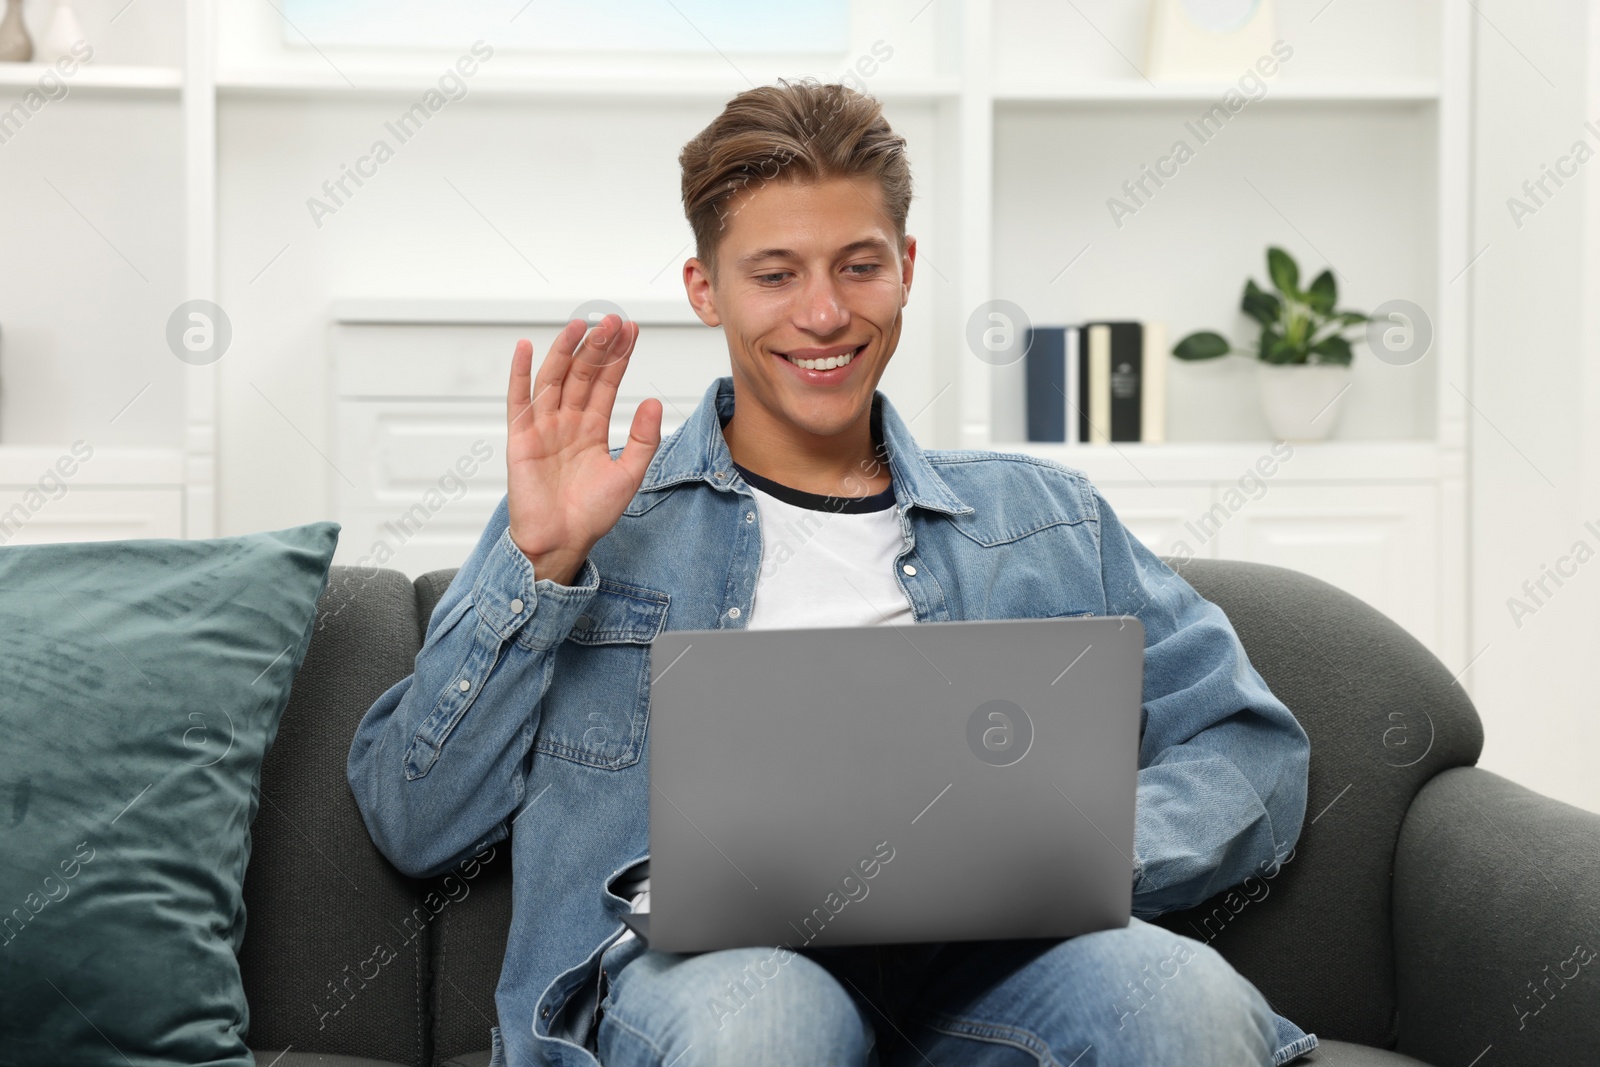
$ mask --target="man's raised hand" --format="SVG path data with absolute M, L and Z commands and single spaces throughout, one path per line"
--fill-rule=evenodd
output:
M 510 536 L 533 564 L 535 576 L 570 585 L 594 544 L 614 526 L 637 490 L 661 439 L 662 406 L 654 397 L 642 401 L 634 413 L 629 436 L 618 459 L 609 457 L 608 431 L 616 395 L 639 333 L 639 326 L 610 313 L 590 332 L 580 318 L 567 322 L 531 380 L 532 344 L 520 339 L 514 349 L 508 393 L 506 445 Z

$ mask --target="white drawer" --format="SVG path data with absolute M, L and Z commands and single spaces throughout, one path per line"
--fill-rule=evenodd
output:
M 11 545 L 146 538 L 181 538 L 183 534 L 183 490 L 179 487 L 130 489 L 72 487 L 69 482 L 65 495 L 58 498 L 44 497 L 41 501 L 34 487 L 0 486 L 0 545 Z

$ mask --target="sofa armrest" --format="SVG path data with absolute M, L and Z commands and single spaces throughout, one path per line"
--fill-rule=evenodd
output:
M 1492 1045 L 1495 1065 L 1594 1063 L 1600 1045 L 1600 816 L 1548 798 L 1492 773 L 1471 766 L 1437 774 L 1415 797 L 1401 827 L 1394 868 L 1394 926 L 1399 1007 L 1399 1051 L 1433 1063 L 1473 1064 Z

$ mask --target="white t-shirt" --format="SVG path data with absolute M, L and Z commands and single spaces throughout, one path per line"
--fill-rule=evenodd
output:
M 895 561 L 905 544 L 892 486 L 873 496 L 854 498 L 828 497 L 785 487 L 735 464 L 753 491 L 762 535 L 762 561 L 746 629 L 762 629 L 915 624 L 914 611 L 896 576 Z M 616 887 L 621 896 L 632 893 L 632 912 L 649 911 L 648 864 Z M 636 935 L 630 928 L 618 940 L 618 944 Z
M 762 557 L 748 629 L 797 628 L 915 623 L 912 607 L 895 576 L 895 560 L 903 548 L 903 537 L 892 489 L 864 498 L 832 498 L 802 493 L 763 480 L 759 483 L 744 472 L 757 504 L 762 535 Z M 824 501 L 835 502 L 831 511 L 818 506 Z

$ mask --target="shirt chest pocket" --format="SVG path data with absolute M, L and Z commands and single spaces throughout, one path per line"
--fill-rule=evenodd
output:
M 534 747 L 537 751 L 597 768 L 615 770 L 631 766 L 641 758 L 647 727 L 649 702 L 650 642 L 664 629 L 670 597 L 664 592 L 601 578 L 600 586 L 566 640 L 556 650 L 551 683 L 545 693 Z

